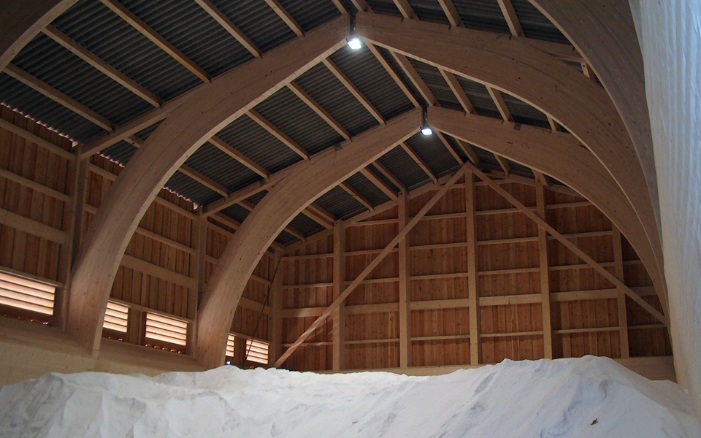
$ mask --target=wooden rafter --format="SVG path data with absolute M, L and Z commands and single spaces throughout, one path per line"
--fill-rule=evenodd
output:
M 320 207 L 314 204 L 310 204 L 304 211 L 303 213 L 307 216 L 314 221 L 318 223 L 327 229 L 332 229 L 334 225 L 335 219 L 332 215 Z
M 494 156 L 498 163 L 500 167 L 506 176 L 510 175 L 511 171 L 511 167 L 508 162 L 505 158 L 498 154 L 494 154 Z
M 160 99 L 154 94 L 141 85 L 94 54 L 66 35 L 54 26 L 49 25 L 42 30 L 43 33 L 81 59 L 105 75 L 153 106 L 160 107 L 161 103 Z
M 591 80 L 596 83 L 597 81 L 596 75 L 589 64 L 585 63 L 581 63 L 582 70 L 584 75 Z
M 343 126 L 337 121 L 306 92 L 297 84 L 294 82 L 288 83 L 288 88 L 301 100 L 308 106 L 333 129 L 346 140 L 350 140 L 351 136 Z
M 116 0 L 100 0 L 104 5 L 144 36 L 193 74 L 201 80 L 205 82 L 210 82 L 210 78 L 208 73 L 190 59 L 171 43 L 158 33 L 132 12 Z
M 351 0 L 352 4 L 356 7 L 357 10 L 362 11 L 371 11 L 369 6 L 366 0 Z
M 519 20 L 517 16 L 512 3 L 511 0 L 498 0 L 499 5 L 502 12 L 512 35 L 518 37 L 523 36 L 523 31 Z
M 395 5 L 405 19 L 412 19 L 416 17 L 416 15 L 412 7 L 407 0 L 393 0 Z
M 550 187 L 551 185 L 549 181 L 545 175 L 541 172 L 536 169 L 531 169 L 537 181 L 541 184 L 546 187 Z
M 456 160 L 458 164 L 463 164 L 463 161 L 447 140 L 445 136 L 442 132 L 436 131 L 434 134 L 444 146 L 448 151 L 452 157 Z
M 280 4 L 278 0 L 264 0 L 268 5 L 297 36 L 300 37 L 304 36 L 304 30 L 299 24 L 284 7 Z
M 220 138 L 214 135 L 209 141 L 212 145 L 255 173 L 263 178 L 267 178 L 271 175 L 268 171 L 240 152 Z
M 111 132 L 114 128 L 113 124 L 107 119 L 74 99 L 70 97 L 16 66 L 9 63 L 4 72 L 15 79 L 84 118 L 92 123 L 109 132 Z
M 343 182 L 344 183 L 339 184 L 339 187 L 352 197 L 365 208 L 370 211 L 374 211 L 372 204 L 360 193 L 347 183 Z
M 368 179 L 372 183 L 377 187 L 387 196 L 392 200 L 397 200 L 397 195 L 392 188 L 391 188 L 383 181 L 374 174 L 368 167 L 361 170 L 360 173 Z
M 499 112 L 503 120 L 507 122 L 513 122 L 513 118 L 510 111 L 507 106 L 500 91 L 493 88 L 489 86 L 486 86 L 487 90 Z
M 555 132 L 560 131 L 561 131 L 561 129 L 558 123 L 554 119 L 553 117 L 547 114 L 546 115 L 551 131 Z
M 305 160 L 309 158 L 309 154 L 299 145 L 281 130 L 275 126 L 256 111 L 251 109 L 245 114 L 250 118 L 298 155 Z
M 455 75 L 443 69 L 438 69 L 465 112 L 469 114 L 475 114 L 476 112 L 474 107 L 472 103 L 460 85 Z
M 491 188 L 495 191 L 535 223 L 538 227 L 543 229 L 557 240 L 561 244 L 570 250 L 588 265 L 622 291 L 630 298 L 663 324 L 668 327 L 668 321 L 666 317 L 611 273 L 594 260 L 540 217 L 529 208 L 524 205 L 505 190 L 491 180 L 491 178 L 470 164 L 467 164 L 474 173 Z
M 339 68 L 336 64 L 328 58 L 325 58 L 322 62 L 331 72 L 344 86 L 380 124 L 386 123 L 383 117 L 367 98 L 350 80 Z
M 206 12 L 223 28 L 230 34 L 245 48 L 255 57 L 258 58 L 262 55 L 262 50 L 236 26 L 232 23 L 230 19 L 225 15 L 209 0 L 195 0 L 196 3 Z
M 412 93 L 397 74 L 392 68 L 379 51 L 378 48 L 371 44 L 366 42 L 366 45 L 371 52 L 389 75 L 399 87 L 414 107 L 418 108 L 421 106 Z
M 428 166 L 413 150 L 410 146 L 403 141 L 400 145 L 402 148 L 412 159 L 422 170 L 435 184 L 438 180 L 436 176 L 435 176 Z
M 285 352 L 275 363 L 274 366 L 278 367 L 284 363 L 308 337 L 312 335 L 317 328 L 330 316 L 361 283 L 397 245 L 445 194 L 465 173 L 465 166 L 463 166 L 443 185 L 412 219 L 407 222 L 405 226 L 363 270 L 330 305 Z
M 463 23 L 461 18 L 452 0 L 438 0 L 439 3 L 444 13 L 453 27 L 462 27 Z
M 473 148 L 473 147 L 466 142 L 460 139 L 454 139 L 460 147 L 467 156 L 470 161 L 475 165 L 479 165 L 480 160 Z
M 371 166 L 377 169 L 379 173 L 380 173 L 386 178 L 401 191 L 406 192 L 408 191 L 405 185 L 391 172 L 378 160 L 374 162 Z
M 400 53 L 394 51 L 390 51 L 392 56 L 402 70 L 422 96 L 429 106 L 436 106 L 438 101 L 415 69 L 407 57 Z

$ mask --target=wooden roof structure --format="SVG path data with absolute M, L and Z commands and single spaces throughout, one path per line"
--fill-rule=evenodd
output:
M 208 283 L 197 319 L 197 358 L 205 367 L 220 364 L 227 334 L 246 281 L 231 286 L 229 278 L 249 278 L 269 247 L 289 248 L 333 234 L 336 221 L 362 218 L 397 206 L 402 196 L 431 185 L 445 188 L 468 170 L 483 180 L 537 181 L 554 189 L 582 195 L 600 209 L 623 234 L 640 257 L 661 297 L 662 313 L 645 303 L 637 294 L 522 205 L 545 230 L 576 253 L 666 324 L 666 292 L 659 227 L 659 209 L 640 51 L 627 2 L 558 0 L 277 0 L 229 2 L 221 0 L 176 0 L 149 2 L 134 0 L 33 0 L 8 13 L 0 45 L 0 102 L 54 129 L 75 142 L 71 154 L 85 162 L 96 153 L 124 167 L 91 222 L 71 270 L 67 331 L 91 352 L 98 349 L 104 312 L 116 271 L 142 217 L 164 186 L 197 204 L 199 215 L 236 229 Z M 349 49 L 346 41 L 354 35 L 364 42 L 360 50 Z M 427 138 L 418 132 L 427 123 L 435 134 Z

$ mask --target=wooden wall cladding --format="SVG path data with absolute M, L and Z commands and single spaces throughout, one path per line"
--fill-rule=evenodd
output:
M 537 225 L 483 183 L 475 183 L 474 204 L 468 207 L 465 183 L 455 185 L 408 234 L 407 293 L 410 309 L 407 329 L 409 366 L 470 365 L 472 342 L 479 342 L 479 363 L 495 363 L 505 359 L 521 360 L 548 357 L 577 357 L 590 354 L 614 357 L 669 355 L 671 351 L 665 329 L 594 270 L 550 236 L 540 237 Z M 344 224 L 345 241 L 340 262 L 335 260 L 332 236 L 295 248 L 283 257 L 284 305 L 283 349 L 297 339 L 333 299 L 333 263 L 343 263 L 345 285 L 352 281 L 399 231 L 398 209 L 393 208 L 361 222 Z M 347 299 L 343 306 L 342 369 L 370 369 L 399 367 L 401 354 L 400 287 L 399 248 L 395 248 Z M 544 188 L 543 206 L 546 221 L 578 245 L 586 253 L 659 308 L 659 303 L 645 270 L 632 249 L 599 210 L 573 192 Z M 331 369 L 333 345 L 331 318 L 286 361 L 287 368 L 303 370 Z M 537 185 L 519 182 L 499 181 L 500 186 L 533 211 L 538 209 Z M 476 274 L 479 303 L 476 339 L 471 338 L 469 277 Z M 407 205 L 409 217 L 415 215 L 432 196 L 432 191 L 411 198 Z M 476 242 L 469 241 L 467 211 L 474 211 Z M 469 273 L 468 246 L 475 245 L 477 273 Z M 550 297 L 550 313 L 543 314 L 542 296 Z M 544 329 L 551 326 L 552 345 L 548 344 Z M 541 265 L 540 248 L 545 248 L 547 265 Z M 621 249 L 616 257 L 616 238 Z
M 73 188 L 69 182 L 72 178 L 71 141 L 5 107 L 0 107 L 0 114 L 3 124 L 0 128 L 0 218 L 0 267 L 6 270 L 18 272 L 60 286 L 66 279 L 67 255 L 70 251 L 70 216 Z M 12 125 L 38 138 L 34 141 L 14 131 Z

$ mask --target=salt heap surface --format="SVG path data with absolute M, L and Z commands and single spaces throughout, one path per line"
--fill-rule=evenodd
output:
M 133 437 L 230 437 L 234 436 L 337 437 L 660 437 L 701 437 L 701 428 L 693 416 L 691 402 L 686 392 L 673 382 L 650 382 L 607 358 L 586 357 L 579 359 L 503 362 L 498 365 L 459 371 L 443 376 L 413 377 L 384 373 L 363 373 L 328 375 L 262 369 L 248 370 L 226 367 L 200 373 L 169 373 L 153 378 L 140 375 L 125 376 L 101 373 L 49 374 L 38 379 L 0 388 L 0 437 L 52 436 Z

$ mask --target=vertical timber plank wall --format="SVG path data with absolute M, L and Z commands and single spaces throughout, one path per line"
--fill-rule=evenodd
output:
M 621 358 L 621 330 L 627 330 L 630 338 L 629 357 L 671 355 L 666 329 L 654 324 L 654 319 L 630 300 L 625 300 L 627 321 L 619 321 L 619 293 L 611 284 L 553 239 L 539 235 L 537 226 L 484 184 L 476 182 L 474 197 L 467 197 L 465 183 L 456 184 L 408 234 L 409 251 L 408 294 L 410 305 L 409 328 L 412 366 L 471 365 L 470 342 L 479 342 L 478 364 L 496 363 L 506 358 L 518 360 L 543 358 L 551 354 L 545 348 L 544 321 L 551 321 L 552 357 L 577 357 L 590 354 Z M 345 302 L 346 322 L 343 344 L 346 354 L 346 369 L 373 369 L 396 368 L 400 366 L 400 293 L 399 250 L 395 249 Z M 303 246 L 287 255 L 284 262 L 285 292 L 283 342 L 290 345 L 332 301 L 333 238 L 328 238 Z M 548 223 L 575 241 L 583 251 L 615 273 L 613 234 L 610 221 L 584 198 L 544 188 L 542 210 Z M 346 283 L 352 280 L 400 230 L 397 207 L 360 222 L 347 224 L 344 252 Z M 301 370 L 331 370 L 332 337 L 330 320 L 291 357 L 284 367 Z M 622 239 L 622 261 L 625 281 L 653 305 L 660 306 L 648 276 L 631 247 Z M 474 210 L 476 282 L 479 306 L 476 339 L 471 339 L 468 251 L 469 244 L 467 214 Z M 502 181 L 500 185 L 525 205 L 537 210 L 536 185 Z M 431 196 L 430 192 L 411 197 L 408 203 L 409 216 L 415 215 Z M 544 317 L 543 310 L 549 307 L 550 319 Z M 549 306 L 543 306 L 543 299 L 549 299 Z M 548 253 L 541 258 L 541 248 Z
M 67 260 L 70 256 L 70 213 L 72 205 L 72 160 L 67 152 L 71 149 L 71 141 L 7 108 L 0 105 L 0 117 L 11 124 L 44 140 L 42 146 L 4 128 L 0 128 L 0 269 L 22 275 L 58 286 L 56 311 L 60 312 L 62 299 L 61 289 L 67 278 Z M 2 314 L 16 314 L 10 309 L 2 308 Z

